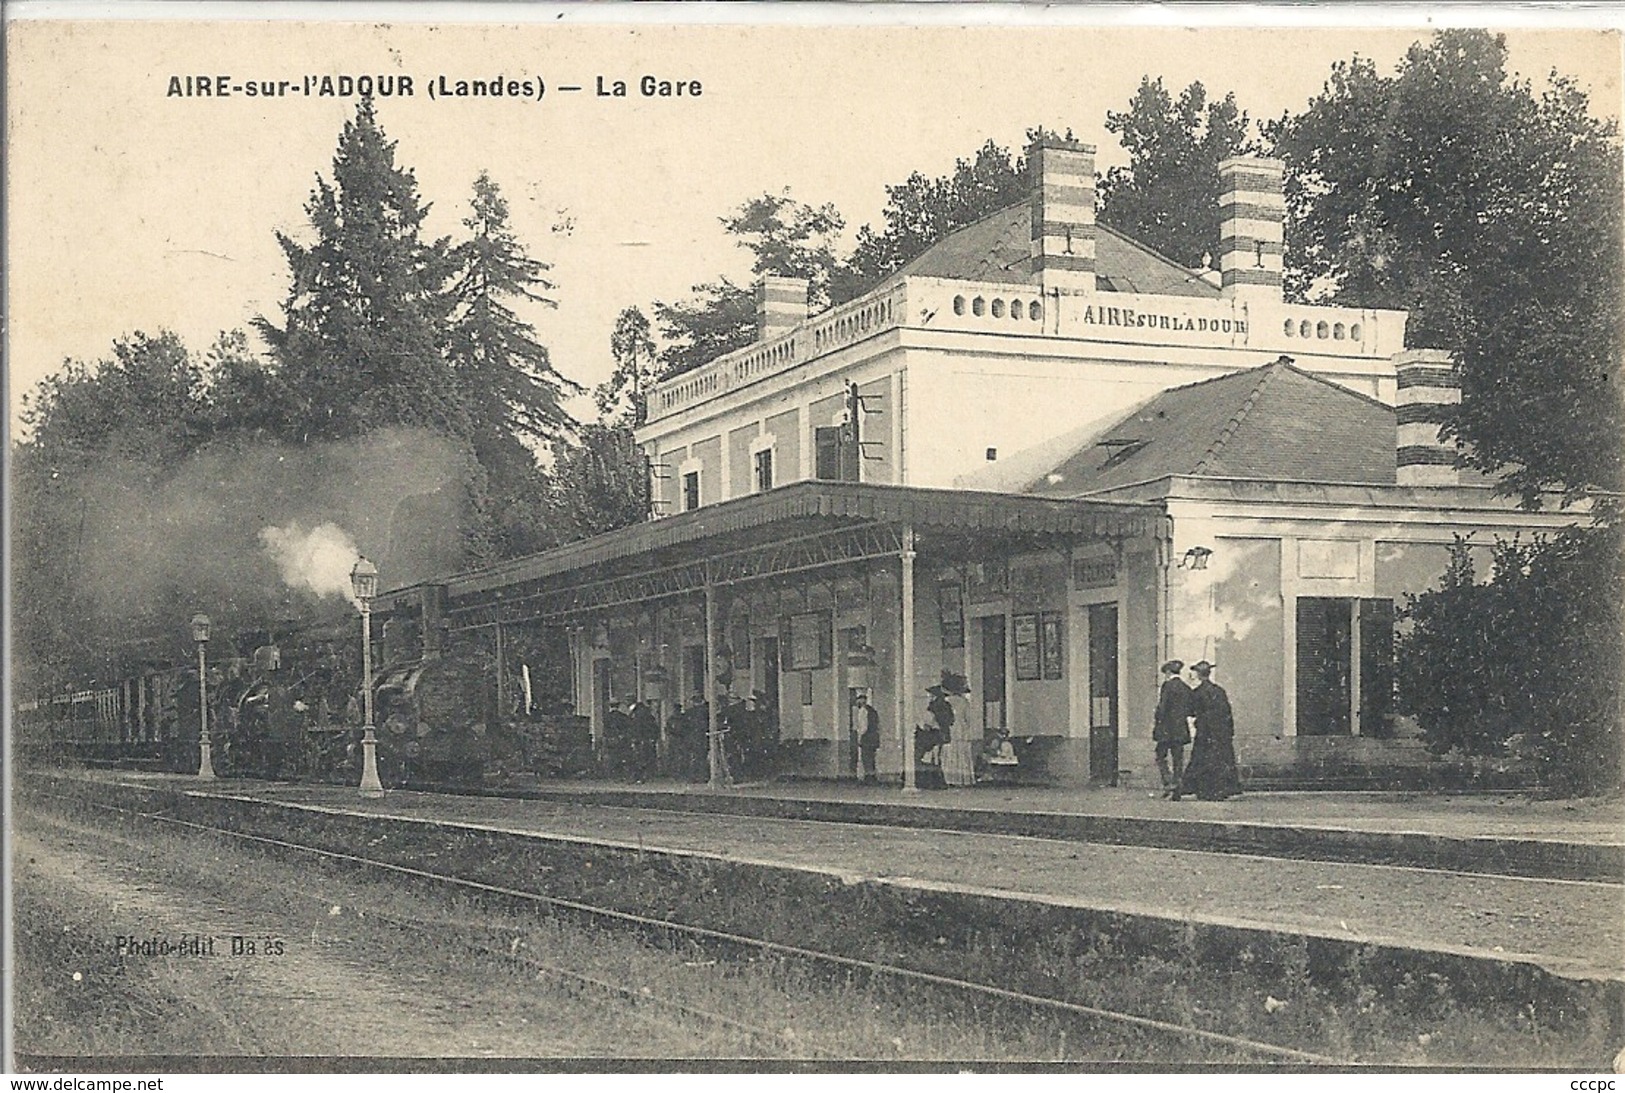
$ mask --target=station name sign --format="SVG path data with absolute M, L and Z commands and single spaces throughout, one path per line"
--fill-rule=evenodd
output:
M 1091 305 L 1086 307 L 1081 321 L 1087 325 L 1092 325 L 1178 332 L 1226 334 L 1244 334 L 1248 331 L 1245 319 L 1194 317 L 1187 314 L 1174 314 L 1147 312 L 1125 307 Z

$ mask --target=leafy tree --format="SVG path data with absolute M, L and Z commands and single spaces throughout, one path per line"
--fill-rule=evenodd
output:
M 778 195 L 765 194 L 746 202 L 720 221 L 738 245 L 754 254 L 753 273 L 806 278 L 811 282 L 811 298 L 816 305 L 825 302 L 835 267 L 834 240 L 845 223 L 831 204 L 815 207 L 794 200 L 787 190 Z M 756 335 L 756 312 L 753 291 L 724 277 L 694 286 L 691 300 L 679 303 L 656 302 L 653 309 L 666 344 L 658 356 L 665 374 L 672 375 L 698 368 L 720 356 L 753 343 Z
M 13 448 L 9 480 L 12 501 L 11 614 L 18 666 L 33 669 L 37 681 L 94 679 L 108 670 L 108 620 L 100 619 L 86 573 L 86 540 L 96 536 L 109 491 L 126 490 L 142 496 L 210 442 L 217 428 L 207 364 L 190 353 L 176 334 L 163 330 L 154 336 L 139 332 L 114 342 L 112 356 L 93 362 L 71 360 L 24 398 L 22 420 L 27 436 Z
M 810 282 L 809 297 L 813 307 L 827 305 L 830 276 L 838 264 L 834 250 L 845 221 L 831 203 L 816 207 L 794 200 L 787 189 L 778 195 L 765 193 L 746 202 L 732 214 L 721 219 L 725 230 L 754 255 L 753 274 L 804 278 Z
M 592 423 L 582 426 L 575 442 L 554 442 L 553 489 L 553 508 L 569 538 L 582 538 L 634 524 L 646 518 L 648 511 L 648 478 L 646 465 L 627 424 Z
M 1496 544 L 1491 579 L 1480 584 L 1465 542 L 1457 540 L 1446 576 L 1438 588 L 1409 597 L 1399 616 L 1406 624 L 1395 643 L 1400 707 L 1418 716 L 1427 748 L 1439 755 L 1454 750 L 1469 756 L 1510 756 L 1531 761 L 1545 785 L 1555 792 L 1597 792 L 1618 784 L 1621 756 L 1619 663 L 1625 655 L 1625 540 L 1618 525 L 1604 529 L 1572 529 L 1548 540 Z
M 1248 116 L 1238 108 L 1233 93 L 1211 102 L 1203 85 L 1195 81 L 1173 99 L 1160 80 L 1146 77 L 1124 112 L 1108 112 L 1106 128 L 1118 136 L 1131 157 L 1128 167 L 1113 167 L 1101 181 L 1101 220 L 1189 268 L 1217 265 L 1220 229 L 1218 164 L 1226 158 L 1248 152 Z
M 205 370 L 173 332 L 160 331 L 155 337 L 139 332 L 114 342 L 112 357 L 91 363 L 68 359 L 61 371 L 42 380 L 36 391 L 25 396 L 21 420 L 29 437 L 23 447 L 56 472 L 94 464 L 107 459 L 132 459 L 158 467 L 170 463 L 199 448 L 215 429 Z
M 1268 125 L 1266 135 L 1287 163 L 1289 292 L 1338 304 L 1409 309 L 1408 342 L 1450 349 L 1461 367 L 1462 403 L 1446 432 L 1466 442 L 1468 463 L 1503 478 L 1504 488 L 1534 506 L 1545 489 L 1561 489 L 1570 497 L 1621 490 L 1625 443 L 1617 375 L 1622 348 L 1620 151 L 1616 127 L 1589 116 L 1585 94 L 1554 72 L 1542 93 L 1506 74 L 1504 39 L 1482 31 L 1453 29 L 1412 47 L 1391 77 L 1359 58 L 1336 65 L 1327 84 L 1304 112 Z
M 868 224 L 859 230 L 853 255 L 835 274 L 832 295 L 836 303 L 856 297 L 897 270 L 946 235 L 985 216 L 1027 199 L 1029 187 L 1024 160 L 989 139 L 970 159 L 958 158 L 951 173 L 933 178 L 916 171 L 904 182 L 886 187 L 888 199 L 882 214 L 884 226 L 878 229 Z M 1042 130 L 1030 130 L 1029 139 L 1042 135 Z
M 750 345 L 756 337 L 756 310 L 753 291 L 721 276 L 718 280 L 693 286 L 693 296 L 687 301 L 675 303 L 655 302 L 653 308 L 665 344 L 658 354 L 663 375 L 670 376 L 696 369 L 725 354 Z
M 205 358 L 205 369 L 208 374 L 215 428 L 221 435 L 233 435 L 246 440 L 271 440 L 292 434 L 295 428 L 291 415 L 296 400 L 274 363 L 253 352 L 243 331 L 233 331 L 220 336 Z
M 594 397 L 602 420 L 609 424 L 642 425 L 646 419 L 648 390 L 660 378 L 655 347 L 649 320 L 639 308 L 627 307 L 619 314 L 610 340 L 614 370 L 610 378 L 595 390 Z
M 521 300 L 553 307 L 557 303 L 543 294 L 555 288 L 545 277 L 550 265 L 530 257 L 508 224 L 509 208 L 496 183 L 483 170 L 475 181 L 470 215 L 462 221 L 472 235 L 451 252 L 458 269 L 452 288 L 455 305 L 448 336 L 449 355 L 459 381 L 461 396 L 475 429 L 543 441 L 575 425 L 560 399 L 582 389 L 554 370 L 547 348 L 537 341 L 534 327 L 516 314 L 508 303 Z
M 306 208 L 316 240 L 308 245 L 277 233 L 291 271 L 291 284 L 283 306 L 284 326 L 259 316 L 255 324 L 272 348 L 284 392 L 294 400 L 286 415 L 291 439 L 340 439 L 388 425 L 422 425 L 445 435 L 467 436 L 470 417 L 441 345 L 453 297 L 444 290 L 453 266 L 447 240 L 424 241 L 420 232 L 429 207 L 420 203 L 412 171 L 395 166 L 395 149 L 377 123 L 371 99 L 364 99 L 341 133 L 333 163 L 333 183 L 319 177 Z

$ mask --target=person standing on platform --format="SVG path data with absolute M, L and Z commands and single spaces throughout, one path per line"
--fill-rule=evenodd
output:
M 604 756 L 607 775 L 612 778 L 623 778 L 631 776 L 632 761 L 630 704 L 624 700 L 616 700 L 611 703 L 605 718 Z
M 1233 746 L 1234 722 L 1228 697 L 1224 689 L 1210 679 L 1214 665 L 1204 660 L 1190 666 L 1199 683 L 1191 694 L 1195 728 L 1195 738 L 1182 786 L 1182 792 L 1193 794 L 1203 800 L 1223 800 L 1240 793 L 1239 775 Z
M 638 701 L 630 706 L 629 725 L 633 749 L 633 777 L 639 780 L 653 776 L 656 771 L 656 762 L 660 727 L 648 702 Z
M 877 782 L 876 756 L 880 745 L 880 718 L 877 710 L 869 704 L 866 693 L 859 692 L 855 698 L 860 729 L 858 747 L 861 761 L 860 776 L 863 783 Z
M 1160 775 L 1165 797 L 1180 800 L 1181 784 L 1184 774 L 1184 748 L 1191 740 L 1188 719 L 1192 711 L 1192 689 L 1182 680 L 1183 662 L 1176 659 L 1163 664 L 1160 669 L 1164 675 L 1154 716 L 1153 737 L 1155 744 L 1155 759 Z

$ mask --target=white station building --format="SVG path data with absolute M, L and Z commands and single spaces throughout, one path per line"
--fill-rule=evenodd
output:
M 1191 271 L 1095 220 L 1093 147 L 1049 138 L 1030 149 L 1031 197 L 949 235 L 859 299 L 810 315 L 805 281 L 769 277 L 759 284 L 756 343 L 657 385 L 637 440 L 651 465 L 651 521 L 543 554 L 449 579 L 434 592 L 450 627 L 564 626 L 570 634 L 577 708 L 601 735 L 609 702 L 632 697 L 666 709 L 702 695 L 755 694 L 775 712 L 780 773 L 823 778 L 852 776 L 852 698 L 861 690 L 882 713 L 881 775 L 904 776 L 930 687 L 949 672 L 965 680 L 953 741 L 935 756 L 949 784 L 973 781 L 986 753 L 1007 739 L 1023 777 L 1052 782 L 1110 782 L 1152 770 L 1151 717 L 1163 660 L 1211 660 L 1233 701 L 1243 778 L 1334 782 L 1425 772 L 1430 761 L 1393 702 L 1395 607 L 1438 582 L 1456 536 L 1486 551 L 1495 538 L 1562 526 L 1569 517 L 1520 511 L 1437 439 L 1440 408 L 1460 398 L 1447 354 L 1405 345 L 1405 312 L 1301 305 L 1282 301 L 1282 163 L 1246 157 L 1222 163 L 1220 272 Z

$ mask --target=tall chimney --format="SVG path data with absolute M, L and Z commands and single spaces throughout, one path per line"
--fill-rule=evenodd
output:
M 1440 427 L 1450 416 L 1461 397 L 1458 374 L 1448 351 L 1435 349 L 1408 349 L 1395 355 L 1394 362 L 1397 379 L 1396 410 L 1396 484 L 1403 486 L 1449 486 L 1458 484 L 1457 447 L 1453 442 L 1440 439 Z
M 765 275 L 755 285 L 757 341 L 767 340 L 789 331 L 808 317 L 808 295 L 810 284 L 808 279 Z
M 1031 230 L 1030 239 L 1032 270 L 1044 291 L 1094 292 L 1096 252 L 1094 146 L 1058 137 L 1043 137 L 1033 142 L 1027 153 L 1031 184 Z
M 1284 195 L 1283 190 L 1284 163 L 1280 160 L 1250 157 L 1233 157 L 1218 164 L 1221 218 L 1219 256 L 1222 294 L 1229 297 L 1281 301 L 1282 295 Z

